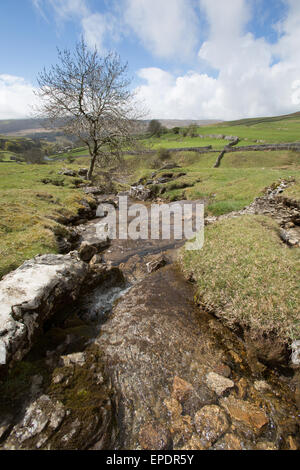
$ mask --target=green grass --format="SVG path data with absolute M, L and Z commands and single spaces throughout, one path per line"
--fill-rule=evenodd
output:
M 42 253 L 53 252 L 57 251 L 53 228 L 57 225 L 53 218 L 57 218 L 62 215 L 67 216 L 75 215 L 81 206 L 80 201 L 87 198 L 80 190 L 74 189 L 74 178 L 58 176 L 58 172 L 62 167 L 61 163 L 42 165 L 31 165 L 11 163 L 10 164 L 0 163 L 0 196 L 1 200 L 0 215 L 0 278 L 9 271 L 16 268 L 25 260 Z M 63 181 L 64 186 L 56 186 L 52 184 L 43 184 L 41 180 L 45 178 Z M 77 164 L 72 164 L 72 168 L 78 168 Z
M 289 248 L 281 242 L 278 233 L 278 225 L 272 219 L 262 216 L 242 216 L 242 217 L 220 221 L 206 228 L 204 248 L 200 251 L 181 251 L 181 261 L 186 272 L 192 274 L 197 283 L 198 297 L 201 303 L 213 311 L 226 324 L 232 328 L 239 326 L 250 331 L 250 335 L 254 338 L 259 335 L 274 333 L 279 337 L 282 342 L 289 342 L 300 337 L 300 325 L 298 309 L 299 291 L 300 286 L 299 279 L 300 260 L 298 250 Z
M 145 146 L 153 149 L 163 148 L 198 147 L 212 145 L 214 149 L 222 149 L 229 142 L 221 139 L 213 139 L 208 136 L 222 134 L 228 136 L 236 136 L 240 138 L 240 142 L 238 146 L 242 147 L 246 145 L 251 145 L 255 144 L 257 140 L 272 143 L 300 142 L 300 113 L 296 113 L 292 115 L 265 118 L 247 119 L 216 124 L 209 126 L 202 126 L 197 128 L 197 133 L 208 138 L 203 138 L 178 135 L 173 134 L 171 131 L 163 135 L 160 138 L 154 137 L 142 140 Z
M 219 215 L 236 210 L 242 209 L 253 201 L 255 197 L 262 195 L 267 187 L 281 178 L 289 179 L 291 177 L 296 180 L 293 186 L 287 190 L 286 194 L 298 199 L 300 198 L 300 163 L 299 154 L 295 152 L 277 151 L 279 152 L 238 152 L 231 154 L 225 154 L 221 168 L 212 168 L 216 158 L 216 154 L 199 154 L 191 152 L 174 153 L 170 158 L 182 167 L 171 171 L 175 172 L 185 172 L 187 175 L 163 185 L 167 190 L 162 196 L 165 200 L 188 199 L 200 199 L 204 198 L 209 201 L 205 213 L 212 215 Z M 149 178 L 157 166 L 161 166 L 163 162 L 157 162 L 157 155 L 145 155 L 138 157 L 131 156 L 126 159 L 128 170 L 133 171 L 132 182 L 140 178 Z M 179 189 L 175 188 L 178 183 L 187 183 L 190 187 Z M 164 171 L 157 173 L 158 177 Z

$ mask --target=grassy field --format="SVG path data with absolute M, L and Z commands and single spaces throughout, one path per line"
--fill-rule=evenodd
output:
M 54 161 L 45 165 L 31 165 L 0 162 L 0 183 L 1 209 L 0 276 L 19 265 L 22 261 L 37 254 L 56 250 L 55 238 L 53 233 L 54 217 L 60 214 L 74 214 L 78 209 L 80 200 L 83 196 L 81 191 L 76 189 L 74 178 L 58 176 L 58 170 L 67 163 Z M 212 168 L 218 154 L 212 153 L 201 154 L 190 152 L 173 153 L 170 157 L 182 167 L 173 171 L 187 174 L 165 185 L 166 190 L 162 197 L 167 200 L 186 199 L 207 199 L 206 214 L 218 215 L 242 208 L 247 205 L 256 197 L 262 194 L 265 188 L 280 179 L 292 177 L 296 183 L 285 192 L 291 197 L 300 198 L 300 153 L 283 151 L 277 152 L 239 152 L 225 155 L 220 168 Z M 203 134 L 218 133 L 234 135 L 249 139 L 263 138 L 263 131 L 270 141 L 289 141 L 298 140 L 299 115 L 282 118 L 247 120 L 199 128 L 199 133 Z M 149 178 L 152 172 L 163 166 L 156 153 L 149 155 L 126 155 L 126 167 L 122 175 L 123 180 L 127 171 L 129 181 L 133 182 L 142 177 Z M 184 137 L 169 133 L 159 138 L 145 139 L 144 144 L 153 149 L 163 147 L 184 147 L 213 144 L 222 147 L 227 142 L 201 138 Z M 75 168 L 88 165 L 88 158 L 78 158 L 70 167 Z M 82 147 L 70 153 L 56 157 L 72 155 L 80 157 L 88 152 Z M 55 183 L 44 185 L 41 180 L 45 178 L 52 179 Z M 6 152 L 5 160 L 11 155 Z M 164 173 L 158 171 L 158 176 Z
M 53 229 L 58 226 L 53 219 L 61 215 L 68 216 L 76 214 L 82 199 L 89 199 L 74 187 L 75 178 L 58 176 L 58 173 L 62 166 L 61 162 L 45 165 L 33 165 L 10 163 L 0 163 L 0 196 L 1 200 L 0 215 L 0 232 L 1 236 L 0 247 L 0 278 L 9 271 L 19 266 L 24 260 L 32 257 L 39 253 L 56 252 L 56 244 Z M 41 182 L 45 178 L 53 181 L 48 184 Z M 76 169 L 81 166 L 79 162 L 71 166 Z
M 296 142 L 300 142 L 300 112 L 292 115 L 267 118 L 247 119 L 208 126 L 204 126 L 198 127 L 196 133 L 208 138 L 190 137 L 184 137 L 180 135 L 175 135 L 171 132 L 166 133 L 159 138 L 154 137 L 144 140 L 144 144 L 154 149 L 161 148 L 187 147 L 198 147 L 211 145 L 216 149 L 221 149 L 229 142 L 222 139 L 214 139 L 209 137 L 209 135 L 217 135 L 236 136 L 240 138 L 239 146 L 252 145 L 259 141 L 263 141 L 267 143 L 275 143 Z
M 300 324 L 298 308 L 299 294 L 299 274 L 300 264 L 299 251 L 290 249 L 280 241 L 278 234 L 278 225 L 269 218 L 262 216 L 245 216 L 237 218 L 220 221 L 206 228 L 204 246 L 200 253 L 196 251 L 181 251 L 181 258 L 185 271 L 192 274 L 197 283 L 199 301 L 209 308 L 231 328 L 240 326 L 249 331 L 253 339 L 258 335 L 274 333 L 285 343 L 300 338 Z
M 295 182 L 287 194 L 294 198 L 300 198 L 300 157 L 299 153 L 289 151 L 277 151 L 275 152 L 239 152 L 225 155 L 220 168 L 213 168 L 216 157 L 212 152 L 207 154 L 187 153 L 175 153 L 171 155 L 172 160 L 179 164 L 180 168 L 172 170 L 175 174 L 183 171 L 186 175 L 163 185 L 167 190 L 161 195 L 165 200 L 192 199 L 205 199 L 209 201 L 206 210 L 206 214 L 219 215 L 235 210 L 240 210 L 253 201 L 255 197 L 262 195 L 266 188 L 281 178 L 289 179 L 291 177 Z M 127 158 L 127 168 L 135 173 L 131 181 L 141 178 L 149 179 L 154 170 L 163 163 L 157 161 L 157 156 L 147 155 L 138 158 L 131 156 Z M 157 177 L 161 176 L 166 171 L 157 171 Z

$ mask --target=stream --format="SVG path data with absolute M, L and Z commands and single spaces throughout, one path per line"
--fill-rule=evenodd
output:
M 6 421 L 0 423 L 0 448 L 91 449 L 165 449 L 186 450 L 223 449 L 228 450 L 251 449 L 267 450 L 299 448 L 299 376 L 296 371 L 271 369 L 259 362 L 252 352 L 246 349 L 243 340 L 194 303 L 195 286 L 184 278 L 177 264 L 177 251 L 184 241 L 172 240 L 112 240 L 110 247 L 103 252 L 103 262 L 122 270 L 125 279 L 102 285 L 83 295 L 78 303 L 58 317 L 25 359 L 26 370 L 18 369 L 24 376 L 22 384 L 16 383 L 13 392 L 8 384 L 2 393 L 1 408 Z M 84 230 L 90 236 L 100 219 L 96 219 L 87 224 Z

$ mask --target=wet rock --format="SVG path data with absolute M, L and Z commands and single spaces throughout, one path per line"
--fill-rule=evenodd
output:
M 205 403 L 215 401 L 215 394 L 206 386 L 207 360 L 211 365 L 211 370 L 220 360 L 219 345 L 214 349 L 208 339 L 212 335 L 205 312 L 200 313 L 193 301 L 194 289 L 173 266 L 167 266 L 146 277 L 132 288 L 119 300 L 107 322 L 102 326 L 100 335 L 96 342 L 107 369 L 108 374 L 114 386 L 115 393 L 118 398 L 116 407 L 118 415 L 122 416 L 121 428 L 117 440 L 117 449 L 138 449 L 138 433 L 142 422 L 151 422 L 154 412 L 157 419 L 163 420 L 169 429 L 183 409 L 187 413 L 196 407 L 197 412 Z M 182 404 L 170 396 L 175 376 L 192 385 L 191 396 L 184 397 Z M 187 423 L 181 422 L 182 428 L 186 429 Z M 186 443 L 177 442 L 179 448 Z M 178 422 L 175 429 L 181 429 Z
M 156 271 L 166 265 L 168 261 L 167 262 L 167 258 L 162 254 L 158 254 L 160 255 L 155 255 L 151 256 L 151 260 L 150 261 L 146 263 L 148 273 L 152 273 L 152 272 Z
M 62 366 L 67 367 L 69 367 L 73 365 L 84 366 L 86 361 L 86 357 L 84 353 L 82 352 L 77 352 L 79 353 L 75 353 L 64 356 L 61 356 L 61 362 Z
M 54 402 L 46 395 L 42 395 L 28 407 L 22 422 L 14 427 L 4 447 L 6 449 L 19 449 L 34 448 L 38 449 L 42 447 L 61 424 L 66 414 L 63 404 L 58 401 Z
M 205 384 L 199 384 L 199 387 L 197 387 L 197 391 L 194 389 L 192 393 L 186 396 L 182 404 L 183 414 L 187 414 L 193 416 L 194 416 L 197 411 L 204 406 L 212 404 L 215 402 L 215 393 L 208 388 Z
M 182 413 L 182 407 L 178 400 L 174 398 L 169 398 L 171 399 L 165 399 L 164 402 L 165 406 L 167 407 L 168 411 L 173 419 L 175 419 L 179 417 Z
M 274 443 L 266 441 L 260 441 L 262 442 L 258 442 L 255 448 L 255 450 L 270 451 L 278 450 Z
M 197 450 L 202 451 L 200 450 L 205 450 L 205 448 L 202 443 L 200 438 L 196 435 L 192 435 L 191 439 L 185 444 L 181 447 L 175 450 L 187 451 L 190 450 Z
M 5 417 L 7 418 L 2 418 L 0 422 L 0 442 L 5 439 L 6 433 L 7 435 L 12 427 L 11 420 L 12 422 L 12 417 Z
M 59 254 L 66 254 L 70 252 L 72 248 L 72 246 L 70 242 L 65 238 L 59 237 L 57 237 L 56 242 L 57 240 L 57 245 Z
M 256 381 L 254 382 L 254 386 L 255 390 L 260 391 L 258 392 L 264 393 L 270 390 L 271 388 L 269 384 L 267 382 L 260 380 L 261 381 Z
M 227 433 L 224 437 L 217 441 L 215 445 L 213 447 L 214 450 L 241 450 L 243 449 L 242 444 L 239 438 L 235 435 L 231 433 Z
M 218 364 L 214 369 L 214 372 L 217 374 L 225 377 L 228 378 L 231 376 L 231 370 L 229 366 L 225 364 L 221 363 L 222 364 Z
M 77 298 L 82 284 L 88 275 L 88 266 L 79 259 L 77 252 L 73 252 L 67 255 L 42 255 L 26 262 L 16 270 L 4 277 L 0 283 L 0 301 L 1 305 L 0 326 L 0 367 L 8 364 L 12 361 L 20 361 L 31 348 L 45 321 L 52 317 L 57 311 Z
M 191 439 L 193 434 L 194 429 L 193 427 L 192 420 L 190 416 L 186 415 L 187 416 L 179 416 L 173 419 L 172 420 L 170 426 L 170 430 L 172 437 L 174 449 L 178 449 Z
M 52 381 L 54 384 L 58 384 L 62 382 L 66 377 L 66 375 L 62 373 L 58 373 L 54 374 L 54 375 L 52 379 Z
M 189 383 L 182 379 L 176 376 L 173 382 L 172 397 L 180 402 L 182 402 L 187 398 L 188 398 L 193 390 L 193 386 Z
M 291 450 L 299 450 L 299 448 L 296 441 L 293 436 L 288 436 L 286 440 L 287 446 L 288 449 Z
M 248 426 L 256 432 L 258 432 L 270 421 L 264 411 L 253 404 L 247 401 L 239 400 L 233 397 L 229 397 L 221 400 L 220 403 L 231 417 L 233 419 L 242 422 Z
M 92 246 L 96 249 L 96 253 L 102 251 L 110 245 L 109 236 L 105 229 L 105 224 L 101 223 L 97 223 L 99 224 L 82 225 L 76 228 L 77 231 L 80 238 L 81 243 L 85 242 Z
M 209 388 L 213 390 L 217 395 L 221 395 L 226 391 L 234 387 L 234 382 L 231 380 L 215 373 L 216 372 L 211 372 L 206 376 L 206 380 Z
M 237 394 L 238 398 L 244 399 L 246 397 L 248 388 L 248 384 L 247 380 L 243 377 L 237 382 Z
M 90 262 L 90 266 L 92 267 L 96 265 L 101 265 L 103 261 L 102 255 L 98 254 L 96 254 L 91 258 Z
M 215 405 L 209 405 L 204 407 L 199 411 L 196 414 L 194 418 L 195 426 L 202 443 L 206 448 L 209 447 L 226 432 L 229 427 L 228 419 L 224 411 L 219 407 Z
M 41 387 L 43 383 L 43 376 L 39 375 L 34 375 L 32 378 L 32 382 L 30 391 L 30 395 L 34 397 L 34 396 L 38 395 L 41 391 Z
M 152 424 L 147 424 L 141 428 L 139 435 L 139 441 L 141 446 L 143 450 L 167 450 L 171 449 L 172 443 L 170 432 L 164 427 L 158 423 L 154 423 Z
M 97 250 L 94 246 L 90 244 L 86 241 L 85 241 L 81 243 L 79 250 L 79 255 L 82 261 L 87 262 L 89 262 L 95 254 L 96 254 Z

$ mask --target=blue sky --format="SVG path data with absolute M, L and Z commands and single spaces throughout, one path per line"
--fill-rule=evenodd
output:
M 96 45 L 101 55 L 112 49 L 119 52 L 123 61 L 128 61 L 132 85 L 149 110 L 149 117 L 161 118 L 204 119 L 230 119 L 266 115 L 282 114 L 300 110 L 300 0 L 0 0 L 0 33 L 1 55 L 0 78 L 0 119 L 27 117 L 30 112 L 30 105 L 35 102 L 33 91 L 37 85 L 36 76 L 41 69 L 55 63 L 57 59 L 56 47 L 72 49 L 82 34 L 91 48 Z

